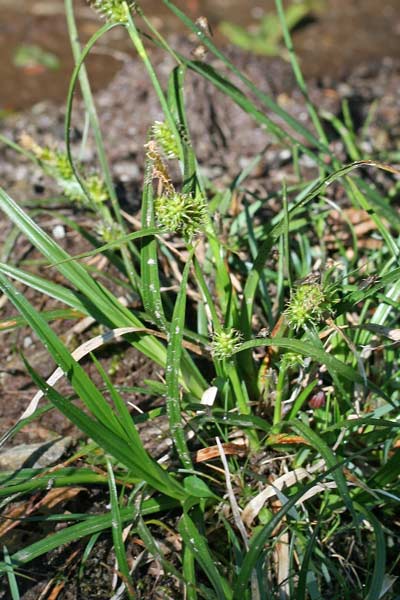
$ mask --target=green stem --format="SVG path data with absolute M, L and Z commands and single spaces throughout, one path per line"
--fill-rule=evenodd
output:
M 282 418 L 282 403 L 283 393 L 286 375 L 285 369 L 281 365 L 279 372 L 275 399 L 273 421 L 273 425 L 276 425 L 280 423 Z
M 251 414 L 251 409 L 247 390 L 245 384 L 239 379 L 238 368 L 235 360 L 231 361 L 226 361 L 226 372 L 229 378 L 237 405 L 239 413 L 245 415 Z M 254 429 L 248 429 L 247 434 L 249 439 L 250 447 L 254 450 L 259 449 L 259 442 L 257 434 Z
M 194 256 L 193 262 L 196 279 L 202 295 L 203 295 L 203 299 L 208 306 L 210 312 L 210 316 L 212 321 L 212 326 L 214 331 L 219 332 L 222 330 L 222 327 L 219 320 L 217 310 L 215 305 L 211 294 L 203 275 L 198 259 Z
M 141 18 L 151 32 L 157 39 L 164 50 L 165 50 L 176 60 L 177 64 L 182 64 L 182 63 L 178 56 L 159 31 L 153 26 L 151 22 L 146 16 L 143 11 L 141 7 L 136 6 L 136 12 Z
M 283 184 L 282 192 L 284 213 L 284 247 L 286 264 L 286 268 L 288 280 L 288 284 L 291 289 L 293 284 L 292 280 L 291 269 L 290 244 L 289 221 L 288 199 L 287 196 L 287 187 L 286 182 L 284 179 Z
M 303 76 L 293 45 L 282 3 L 282 0 L 275 0 L 276 6 L 282 29 L 285 44 L 289 53 L 290 60 L 297 83 L 306 101 L 306 106 L 313 124 L 321 142 L 327 147 L 330 146 L 326 135 L 314 106 L 310 99 L 306 83 Z
M 124 222 L 120 210 L 118 198 L 113 184 L 111 172 L 107 159 L 98 117 L 84 61 L 96 41 L 105 33 L 119 24 L 111 23 L 104 26 L 94 35 L 82 51 L 80 46 L 73 8 L 72 0 L 65 0 L 65 6 L 69 35 L 75 63 L 75 68 L 71 80 L 68 95 L 65 122 L 65 135 L 67 155 L 74 173 L 84 192 L 90 199 L 80 176 L 73 162 L 70 141 L 70 131 L 73 95 L 78 77 L 85 105 L 94 134 L 96 146 L 103 176 L 111 202 L 116 219 L 123 232 L 125 231 Z M 127 276 L 134 290 L 138 289 L 139 281 L 129 253 L 126 247 L 122 247 L 121 252 Z M 114 222 L 107 207 L 101 207 L 104 220 L 109 223 Z M 133 244 L 127 243 L 133 255 L 137 255 L 137 250 Z
M 149 75 L 152 84 L 157 95 L 166 120 L 178 143 L 181 159 L 183 156 L 183 152 L 181 140 L 175 121 L 169 108 L 168 103 L 155 71 L 146 51 L 134 21 L 130 13 L 128 13 L 126 27 L 129 35 L 139 56 L 143 62 Z
M 91 127 L 93 131 L 101 169 L 110 199 L 118 222 L 122 225 L 123 221 L 120 212 L 118 200 L 113 183 L 112 177 L 105 150 L 98 117 L 85 65 L 82 63 L 79 73 L 79 81 L 86 109 L 88 113 Z M 80 61 L 82 52 L 74 15 L 73 0 L 65 0 L 65 7 L 69 37 L 74 59 L 76 66 Z
M 330 122 L 337 132 L 341 137 L 346 148 L 348 154 L 352 161 L 361 160 L 361 156 L 357 147 L 353 136 L 351 132 L 342 122 L 339 118 L 332 114 L 327 111 L 321 111 L 321 115 L 328 121 Z

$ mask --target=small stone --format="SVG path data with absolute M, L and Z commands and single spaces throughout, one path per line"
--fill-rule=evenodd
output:
M 316 162 L 315 161 L 311 156 L 305 154 L 300 157 L 299 162 L 302 167 L 309 168 L 313 168 L 316 166 Z
M 279 159 L 282 161 L 286 161 L 290 159 L 292 154 L 290 150 L 288 149 L 283 149 L 283 150 L 279 152 Z
M 31 337 L 30 336 L 26 336 L 23 341 L 23 348 L 26 349 L 30 347 L 33 343 L 33 341 Z
M 68 436 L 64 438 L 57 438 L 54 440 L 50 440 L 44 443 L 26 444 L 19 445 L 0 452 L 0 472 L 5 471 L 15 471 L 22 468 L 43 468 L 53 464 L 57 463 L 72 443 L 72 438 Z
M 252 17 L 253 18 L 258 20 L 262 19 L 265 13 L 265 9 L 263 7 L 259 6 L 255 6 L 255 7 L 251 9 L 250 13 Z
M 56 239 L 61 240 L 59 239 L 64 239 L 66 235 L 65 229 L 63 225 L 57 225 L 53 228 L 52 233 L 53 237 Z

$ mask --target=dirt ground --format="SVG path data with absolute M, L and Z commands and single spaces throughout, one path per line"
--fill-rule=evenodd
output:
M 65 20 L 63 0 L 0 0 L 1 21 L 0 26 L 0 79 L 2 83 L 0 94 L 0 111 L 25 109 L 42 100 L 52 100 L 57 103 L 62 103 L 66 96 L 72 61 Z M 378 3 L 374 0 L 320 0 L 321 10 L 294 32 L 294 42 L 306 77 L 324 78 L 327 74 L 341 80 L 359 65 L 381 60 L 386 57 L 400 58 L 400 0 L 382 0 Z M 194 18 L 204 14 L 210 22 L 217 43 L 227 43 L 217 28 L 220 22 L 228 17 L 231 22 L 245 26 L 255 27 L 264 13 L 274 11 L 274 0 L 179 0 L 175 3 Z M 134 56 L 131 45 L 122 28 L 116 28 L 99 41 L 88 63 L 94 89 L 103 90 L 120 68 L 124 61 Z M 57 56 L 61 65 L 58 70 L 45 70 L 16 68 L 14 62 L 15 53 L 20 46 L 35 44 Z M 179 22 L 164 5 L 162 0 L 145 0 L 146 12 L 164 32 L 186 34 Z M 86 41 L 98 27 L 98 17 L 85 0 L 75 0 L 74 4 L 82 40 Z

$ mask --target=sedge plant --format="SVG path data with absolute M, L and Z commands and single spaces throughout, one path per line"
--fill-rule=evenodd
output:
M 395 598 L 398 532 L 399 475 L 398 446 L 399 365 L 394 348 L 398 341 L 399 245 L 400 218 L 386 197 L 361 174 L 365 167 L 383 170 L 389 178 L 399 175 L 394 167 L 349 151 L 349 162 L 344 164 L 332 153 L 324 128 L 324 120 L 310 99 L 292 43 L 281 0 L 276 0 L 277 13 L 294 72 L 312 122 L 312 131 L 296 120 L 236 68 L 203 29 L 169 0 L 162 2 L 224 66 L 223 74 L 209 63 L 184 56 L 157 31 L 138 2 L 99 0 L 90 3 L 105 21 L 82 50 L 78 41 L 72 0 L 64 0 L 75 62 L 66 107 L 65 150 L 42 148 L 35 140 L 25 138 L 21 147 L 8 141 L 56 179 L 65 195 L 97 220 L 85 234 L 94 249 L 72 257 L 2 189 L 0 193 L 0 209 L 62 277 L 62 284 L 14 265 L 0 264 L 0 288 L 21 315 L 1 328 L 31 327 L 73 390 L 69 398 L 57 391 L 53 380 L 44 381 L 25 359 L 26 367 L 47 405 L 32 402 L 20 419 L 2 438 L 3 443 L 48 410 L 58 410 L 91 441 L 62 464 L 51 468 L 24 468 L 1 475 L 2 508 L 6 516 L 13 502 L 24 506 L 34 494 L 55 488 L 102 488 L 108 500 L 99 514 L 68 512 L 46 516 L 28 514 L 26 518 L 64 524 L 52 533 L 11 552 L 7 540 L 0 570 L 15 599 L 30 563 L 52 551 L 83 540 L 74 558 L 85 578 L 85 564 L 103 534 L 113 545 L 119 593 L 131 598 L 147 597 L 142 593 L 145 568 L 127 552 L 134 539 L 157 564 L 166 597 L 227 599 L 318 598 Z M 265 128 L 266 136 L 290 150 L 295 166 L 303 153 L 316 163 L 315 179 L 277 190 L 281 209 L 265 220 L 265 200 L 253 196 L 250 204 L 237 214 L 229 210 L 239 192 L 246 197 L 250 170 L 241 172 L 223 193 L 213 188 L 198 163 L 185 104 L 186 71 L 191 70 L 207 80 Z M 164 118 L 152 124 L 142 146 L 145 159 L 140 224 L 134 232 L 120 208 L 84 61 L 98 40 L 114 27 L 124 28 L 145 67 Z M 138 414 L 129 410 L 129 390 L 119 390 L 95 354 L 97 347 L 119 335 L 159 367 L 160 380 L 147 380 L 137 391 L 159 400 L 157 407 Z M 352 259 L 340 243 L 328 253 L 320 237 L 330 209 L 330 185 L 341 186 L 350 205 L 368 212 L 381 243 L 378 250 L 354 248 Z M 70 137 L 74 93 L 79 83 L 100 162 L 98 173 L 84 173 L 72 151 Z M 51 328 L 52 319 L 89 318 L 103 331 L 94 346 L 74 353 Z M 140 308 L 123 305 L 104 278 L 98 277 L 82 259 L 102 253 L 117 272 L 113 279 L 140 297 Z M 151 425 L 156 417 L 167 421 L 172 450 L 160 463 L 139 435 L 139 423 Z M 151 43 L 163 48 L 176 62 L 164 86 L 151 62 Z M 58 301 L 59 309 L 50 313 L 38 310 L 21 291 L 21 285 Z M 103 383 L 97 387 L 79 362 L 84 355 L 93 362 Z M 172 553 L 158 539 L 166 530 L 176 542 Z M 378 276 L 362 286 L 361 263 Z M 172 168 L 179 169 L 180 182 L 173 181 Z M 222 222 L 227 235 L 221 238 L 217 224 Z M 275 124 L 274 115 L 284 121 L 285 129 Z

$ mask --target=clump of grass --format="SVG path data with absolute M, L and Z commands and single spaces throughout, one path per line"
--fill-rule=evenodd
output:
M 373 160 L 342 164 L 331 152 L 317 107 L 312 106 L 290 39 L 281 0 L 276 5 L 293 67 L 316 133 L 307 129 L 262 92 L 221 53 L 210 38 L 169 0 L 164 3 L 241 82 L 242 90 L 210 66 L 178 55 L 154 28 L 140 7 L 132 17 L 130 2 L 94 2 L 94 6 L 110 21 L 95 34 L 81 54 L 77 48 L 71 0 L 65 0 L 76 64 L 68 96 L 66 126 L 66 154 L 42 148 L 30 139 L 29 153 L 55 180 L 72 184 L 93 202 L 80 202 L 80 211 L 98 211 L 100 217 L 85 234 L 94 244 L 94 251 L 72 257 L 1 189 L 0 209 L 63 276 L 60 284 L 14 266 L 0 265 L 0 287 L 22 315 L 2 328 L 30 325 L 59 368 L 47 382 L 25 364 L 40 391 L 3 441 L 51 407 L 61 412 L 91 441 L 64 464 L 49 470 L 34 468 L 1 475 L 4 516 L 12 518 L 16 498 L 32 512 L 31 498 L 42 492 L 51 506 L 51 487 L 72 491 L 78 486 L 104 488 L 103 513 L 85 514 L 71 511 L 50 516 L 64 524 L 49 536 L 5 554 L 0 569 L 16 599 L 22 571 L 32 560 L 82 539 L 86 543 L 70 558 L 81 574 L 103 531 L 112 539 L 119 582 L 127 597 L 139 597 L 142 580 L 154 577 L 127 550 L 127 544 L 138 544 L 157 564 L 170 597 L 230 599 L 271 598 L 379 598 L 394 591 L 397 559 L 393 549 L 398 541 L 396 514 L 400 494 L 398 453 L 399 361 L 394 352 L 400 291 L 398 262 L 400 221 L 392 207 L 357 170 L 368 165 L 396 175 L 396 169 Z M 295 168 L 300 154 L 310 155 L 319 170 L 311 182 L 302 181 L 276 195 L 282 206 L 271 222 L 259 215 L 264 200 L 253 196 L 252 220 L 231 209 L 241 192 L 246 194 L 245 172 L 218 194 L 199 171 L 190 135 L 190 114 L 186 114 L 184 100 L 185 68 L 193 70 L 215 85 L 266 129 L 266 134 L 291 148 Z M 101 35 L 117 24 L 125 28 L 144 63 L 166 119 L 154 126 L 143 149 L 147 162 L 143 186 L 140 230 L 131 232 L 119 209 L 87 79 L 83 75 L 86 56 Z M 380 250 L 360 249 L 352 261 L 339 241 L 328 255 L 319 237 L 326 224 L 328 186 L 340 182 L 350 204 L 367 210 L 382 241 Z M 138 391 L 157 400 L 157 407 L 140 414 L 130 412 L 131 390 L 118 390 L 93 352 L 120 336 L 158 366 L 163 376 L 143 383 Z M 71 152 L 69 135 L 73 94 L 79 77 L 97 146 L 103 176 L 98 179 L 80 175 Z M 88 317 L 107 330 L 71 353 L 49 324 L 50 320 Z M 78 258 L 103 252 L 119 272 L 112 280 L 141 298 L 141 307 L 127 307 Z M 178 60 L 166 93 L 161 86 L 136 21 L 139 15 L 165 50 Z M 151 426 L 156 417 L 166 420 L 172 446 L 170 454 L 156 461 L 138 432 L 144 420 Z M 59 301 L 57 317 L 39 311 L 12 283 L 13 278 Z M 313 259 L 321 263 L 322 282 L 292 283 L 309 273 Z M 96 386 L 78 361 L 90 356 L 104 384 Z M 66 375 L 76 396 L 71 400 L 55 389 L 56 380 Z M 359 268 L 365 263 L 382 277 L 363 287 Z M 174 186 L 165 159 L 176 161 L 183 180 Z M 219 231 L 240 231 L 233 249 Z M 331 287 L 332 263 L 341 265 L 341 277 Z M 276 246 L 281 254 L 273 269 L 267 262 Z M 271 110 L 286 123 L 281 130 L 270 117 Z M 50 403 L 44 410 L 37 407 L 42 395 Z M 97 235 L 107 243 L 98 248 Z M 257 97 L 257 107 L 246 93 Z

